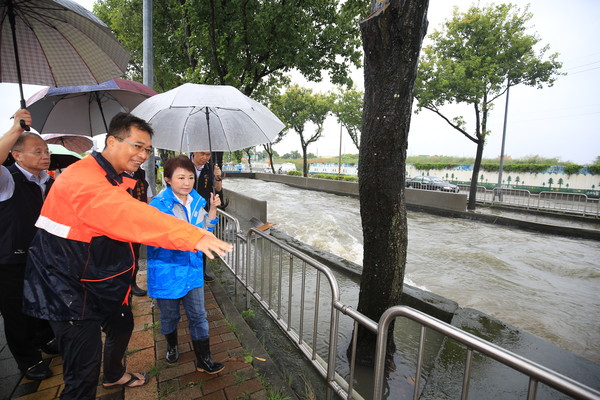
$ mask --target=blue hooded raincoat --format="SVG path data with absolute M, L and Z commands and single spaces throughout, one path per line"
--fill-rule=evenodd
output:
M 151 246 L 147 246 L 148 258 L 148 270 L 147 281 L 149 297 L 161 299 L 178 299 L 184 297 L 190 290 L 204 286 L 202 252 L 172 250 Z M 175 216 L 175 207 L 185 214 L 189 223 L 212 232 L 219 218 L 210 221 L 204 207 L 207 201 L 194 190 L 190 194 L 192 198 L 191 207 L 191 215 L 188 215 L 188 211 L 176 198 L 170 186 L 168 187 L 151 200 L 150 205 L 167 214 Z

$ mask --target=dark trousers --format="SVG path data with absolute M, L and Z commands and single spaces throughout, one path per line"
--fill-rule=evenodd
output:
M 23 302 L 23 292 L 25 264 L 1 264 L 0 269 L 0 308 L 4 321 L 5 334 L 8 346 L 20 370 L 24 371 L 42 360 L 39 347 L 55 338 L 48 321 L 30 317 L 22 312 Z
M 132 243 L 132 245 L 135 261 L 134 259 L 135 265 L 135 274 L 137 274 L 137 272 L 139 269 L 139 259 L 141 244 L 139 243 Z
M 61 394 L 61 399 L 95 399 L 99 376 L 102 357 L 104 354 L 103 368 L 104 382 L 111 383 L 118 381 L 125 373 L 123 358 L 134 326 L 133 315 L 129 306 L 123 305 L 103 321 L 93 320 L 71 321 L 49 321 L 55 332 L 61 351 L 65 387 Z M 101 331 L 106 334 L 103 353 L 102 351 Z

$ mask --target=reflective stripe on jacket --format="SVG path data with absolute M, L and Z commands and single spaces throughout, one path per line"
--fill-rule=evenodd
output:
M 101 154 L 95 153 L 69 166 L 57 179 L 45 202 L 36 225 L 39 229 L 29 250 L 24 289 L 24 312 L 35 317 L 52 320 L 66 320 L 103 319 L 122 304 L 127 302 L 134 266 L 131 242 L 135 242 L 191 251 L 204 234 L 200 229 L 160 212 L 154 208 L 133 198 L 126 190 L 136 184 L 133 179 L 119 176 Z
M 150 297 L 164 299 L 178 299 L 183 297 L 191 290 L 204 285 L 203 274 L 203 259 L 201 251 L 196 253 L 185 251 L 171 250 L 152 246 L 148 246 L 147 250 L 148 258 L 148 268 L 147 277 L 148 293 Z M 185 214 L 187 218 L 193 225 L 213 231 L 218 219 L 209 220 L 205 208 L 206 200 L 194 190 L 190 193 L 192 200 L 190 207 L 192 216 L 188 215 L 187 209 L 176 200 L 170 187 L 168 187 L 151 200 L 150 205 L 169 215 L 175 215 L 174 207 L 179 207 Z

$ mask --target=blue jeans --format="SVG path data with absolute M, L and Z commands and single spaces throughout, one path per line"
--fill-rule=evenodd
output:
M 183 304 L 189 323 L 190 336 L 193 341 L 209 339 L 209 327 L 204 302 L 204 286 L 190 290 L 182 299 L 156 299 L 160 311 L 161 329 L 161 333 L 166 335 L 176 330 L 180 319 L 180 303 L 184 303 Z

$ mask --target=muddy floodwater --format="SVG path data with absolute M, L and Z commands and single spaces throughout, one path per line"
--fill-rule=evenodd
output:
M 442 217 L 420 212 L 408 212 L 409 240 L 405 282 L 455 301 L 462 307 L 475 308 L 545 339 L 565 349 L 600 364 L 600 242 L 538 233 L 474 221 Z M 251 179 L 227 179 L 224 186 L 228 189 L 268 203 L 268 219 L 280 230 L 310 245 L 362 265 L 362 235 L 358 199 L 349 197 L 299 189 L 282 184 Z

